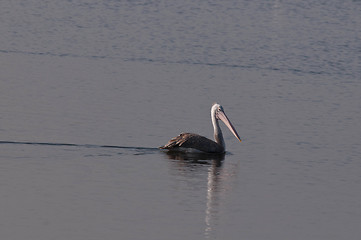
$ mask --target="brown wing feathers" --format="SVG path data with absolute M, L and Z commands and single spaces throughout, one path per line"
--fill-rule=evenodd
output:
M 192 148 L 197 149 L 201 151 L 208 152 L 213 152 L 215 153 L 220 152 L 224 152 L 224 150 L 222 146 L 211 140 L 197 134 L 191 133 L 181 133 L 180 135 L 176 137 L 171 139 L 166 145 L 160 147 L 161 149 L 165 149 L 186 148 Z

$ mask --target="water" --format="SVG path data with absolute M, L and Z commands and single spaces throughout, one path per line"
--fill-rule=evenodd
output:
M 361 57 L 361 1 L 355 1 L 157 1 L 1 1 L 0 6 L 0 172 L 0 237 L 4 239 L 141 239 L 241 239 L 360 239 L 361 203 L 360 185 L 361 181 Z M 215 100 L 221 104 L 243 140 L 240 144 L 222 124 L 228 153 L 224 156 L 168 154 L 156 148 L 183 131 L 195 132 L 212 138 L 210 107 Z

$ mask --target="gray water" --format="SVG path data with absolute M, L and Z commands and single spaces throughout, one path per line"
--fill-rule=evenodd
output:
M 361 233 L 361 2 L 356 0 L 306 1 L 234 1 L 110 1 L 81 0 L 77 1 L 33 0 L 0 1 L 0 239 L 155 239 L 240 239 L 359 240 Z M 222 124 L 228 153 L 224 156 L 169 154 L 156 149 L 181 132 L 195 132 L 211 138 L 213 134 L 210 118 L 210 107 L 214 101 L 220 102 L 243 140 L 240 144 Z

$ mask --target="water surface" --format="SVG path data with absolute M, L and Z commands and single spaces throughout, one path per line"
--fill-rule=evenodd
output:
M 0 237 L 5 239 L 142 239 L 249 239 L 359 239 L 361 215 L 361 121 L 361 70 L 360 66 L 361 40 L 361 5 L 359 1 L 188 1 L 30 1 L 1 1 L 0 6 L 0 197 Z M 222 124 L 228 153 L 223 156 L 168 154 L 156 148 L 185 130 L 212 138 L 210 107 L 214 101 L 220 102 L 243 140 L 240 144 Z

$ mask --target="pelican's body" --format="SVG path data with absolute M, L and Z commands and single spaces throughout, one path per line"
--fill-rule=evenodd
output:
M 178 136 L 172 139 L 165 145 L 159 148 L 164 149 L 168 149 L 170 150 L 174 149 L 185 148 L 196 149 L 203 152 L 212 153 L 225 153 L 225 145 L 223 136 L 219 124 L 219 120 L 223 121 L 229 129 L 235 136 L 240 142 L 241 140 L 233 126 L 224 112 L 223 107 L 217 103 L 213 103 L 211 110 L 211 117 L 214 130 L 214 141 L 200 135 L 192 133 L 182 133 Z

